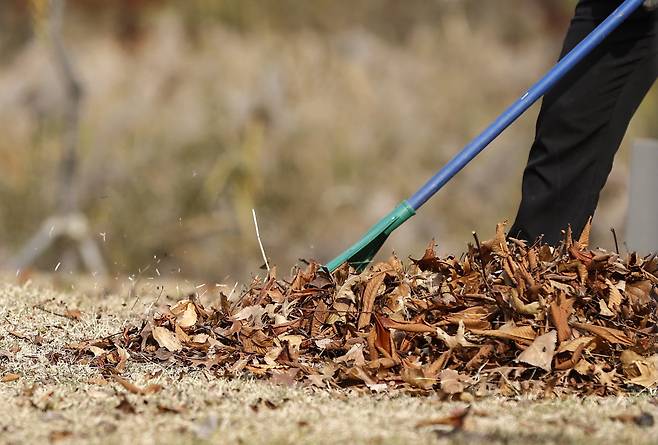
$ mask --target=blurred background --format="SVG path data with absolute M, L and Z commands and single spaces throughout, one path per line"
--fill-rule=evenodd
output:
M 417 188 L 555 62 L 575 1 L 563 0 L 223 0 L 1 0 L 0 11 L 0 262 L 3 266 L 65 273 L 78 270 L 119 275 L 143 272 L 225 281 L 249 279 L 263 263 L 254 229 L 251 208 L 256 210 L 262 242 L 269 258 L 284 274 L 300 258 L 328 261 Z M 492 235 L 496 222 L 514 218 L 519 199 L 521 174 L 532 139 L 537 105 L 437 195 L 420 213 L 390 238 L 381 255 L 418 256 L 432 237 L 443 254 L 462 252 L 475 229 L 483 239 Z M 594 227 L 594 244 L 612 247 L 611 226 L 623 240 L 627 204 L 628 150 L 623 147 L 604 193 Z M 658 96 L 655 87 L 633 122 L 624 146 L 637 137 L 658 137 Z

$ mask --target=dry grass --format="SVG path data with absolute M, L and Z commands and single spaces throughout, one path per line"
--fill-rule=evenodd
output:
M 145 396 L 131 394 L 115 381 L 100 385 L 98 372 L 90 367 L 73 363 L 62 349 L 67 343 L 117 332 L 122 325 L 136 319 L 152 302 L 155 294 L 149 291 L 132 309 L 134 301 L 125 302 L 126 294 L 91 298 L 93 283 L 85 291 L 65 292 L 52 290 L 52 286 L 6 284 L 0 290 L 0 375 L 20 374 L 18 381 L 0 383 L 0 430 L 2 443 L 40 443 L 51 441 L 90 443 L 393 443 L 584 443 L 655 443 L 658 426 L 646 427 L 610 418 L 619 415 L 636 415 L 643 411 L 658 417 L 658 409 L 651 394 L 622 398 L 547 401 L 488 399 L 476 401 L 462 431 L 449 434 L 437 427 L 416 428 L 416 422 L 446 415 L 456 408 L 465 406 L 464 401 L 446 402 L 434 397 L 421 398 L 398 393 L 376 394 L 319 391 L 306 388 L 277 386 L 244 378 L 229 380 L 215 378 L 211 373 L 155 364 L 130 364 L 124 377 L 141 386 L 153 383 L 163 385 L 163 391 Z M 47 312 L 63 313 L 67 308 L 82 310 L 81 320 L 73 320 Z M 136 413 L 126 413 L 117 407 L 125 397 Z M 51 358 L 58 353 L 62 355 L 56 364 Z M 166 290 L 174 295 L 177 289 L 173 286 Z M 43 304 L 45 311 L 34 306 Z

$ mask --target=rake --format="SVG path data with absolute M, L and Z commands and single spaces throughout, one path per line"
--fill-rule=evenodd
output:
M 433 196 L 462 169 L 532 105 L 547 92 L 635 11 L 642 5 L 644 0 L 625 0 L 617 9 L 566 55 L 543 77 L 510 106 L 491 124 L 481 133 L 471 141 L 438 172 L 432 177 L 415 193 L 409 198 L 403 201 L 392 211 L 375 224 L 355 243 L 335 258 L 325 265 L 331 273 L 347 262 L 359 272 L 365 269 L 391 233 L 410 218 Z

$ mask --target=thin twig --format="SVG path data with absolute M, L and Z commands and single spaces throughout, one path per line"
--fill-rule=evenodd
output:
M 619 255 L 620 252 L 619 251 L 618 241 L 616 233 L 616 229 L 612 228 L 610 229 L 613 235 L 615 246 L 616 253 Z
M 56 316 L 69 319 L 72 318 L 65 314 L 59 313 L 51 310 L 44 307 L 43 306 L 44 303 L 34 304 L 33 308 L 38 309 L 45 312 L 50 314 Z
M 472 231 L 472 235 L 475 241 L 478 251 L 478 258 L 480 265 L 480 271 L 485 285 L 488 291 L 491 291 L 488 280 L 486 274 L 481 246 L 478 235 L 475 231 Z
M 255 209 L 252 208 L 252 213 L 256 234 L 257 238 L 260 248 L 260 250 L 268 272 L 270 271 L 270 268 L 260 236 L 259 229 L 257 221 Z
M 160 286 L 160 291 L 158 295 L 155 300 L 151 303 L 145 312 L 148 314 L 151 310 L 159 301 L 164 291 L 164 286 Z

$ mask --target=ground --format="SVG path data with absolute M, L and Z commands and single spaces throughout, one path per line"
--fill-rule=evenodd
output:
M 123 378 L 150 393 L 145 395 L 135 394 L 116 381 L 107 381 L 92 367 L 77 363 L 64 347 L 74 342 L 116 333 L 123 325 L 136 321 L 161 293 L 152 285 L 136 289 L 116 287 L 115 295 L 106 295 L 90 286 L 64 291 L 71 283 L 45 284 L 34 280 L 18 285 L 8 281 L 0 287 L 0 434 L 0 443 L 134 443 L 242 443 L 309 443 L 479 444 L 572 443 L 576 444 L 615 443 L 656 443 L 658 408 L 654 392 L 619 398 L 544 400 L 490 398 L 472 401 L 443 401 L 436 397 L 419 397 L 402 393 L 369 394 L 351 391 L 333 392 L 301 387 L 278 386 L 244 377 L 230 380 L 216 378 L 210 371 L 184 369 L 174 365 L 129 363 Z M 433 422 L 465 408 L 469 403 L 471 407 L 462 427 L 456 429 Z M 172 303 L 183 289 L 173 287 L 162 294 L 159 303 L 166 303 L 168 292 Z M 142 296 L 137 302 L 134 295 Z

